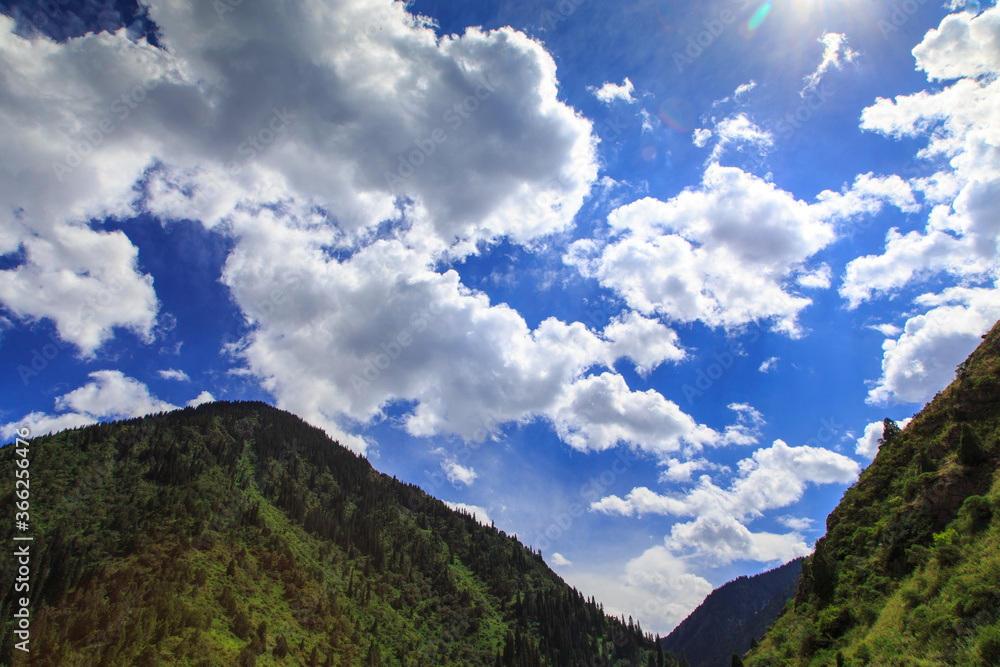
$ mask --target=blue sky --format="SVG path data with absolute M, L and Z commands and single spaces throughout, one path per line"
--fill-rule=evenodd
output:
M 883 419 L 907 420 L 944 385 L 1000 313 L 996 257 L 1000 215 L 1000 138 L 993 113 L 1000 98 L 1000 11 L 987 4 L 853 0 L 675 2 L 396 3 L 361 0 L 164 2 L 0 3 L 0 355 L 5 373 L 0 418 L 4 439 L 25 425 L 34 433 L 214 400 L 261 399 L 297 414 L 399 478 L 479 515 L 539 549 L 565 580 L 655 632 L 667 633 L 715 586 L 807 553 L 825 529 L 825 517 L 875 453 Z

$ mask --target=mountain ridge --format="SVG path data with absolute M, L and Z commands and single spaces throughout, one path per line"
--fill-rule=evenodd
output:
M 748 667 L 843 665 L 945 665 L 980 667 L 1000 664 L 1000 497 L 1000 322 L 984 335 L 982 344 L 956 369 L 956 379 L 938 394 L 901 430 L 887 418 L 878 453 L 827 518 L 827 531 L 803 566 L 803 575 L 793 603 L 745 660 Z
M 669 634 L 661 640 L 664 650 L 676 656 L 684 655 L 693 667 L 729 667 L 732 654 L 742 654 L 748 651 L 752 641 L 761 637 L 783 608 L 788 600 L 794 596 L 801 571 L 803 558 L 799 558 L 774 569 L 751 576 L 741 576 L 713 590 L 700 605 Z
M 31 440 L 32 532 L 35 536 L 30 597 L 32 652 L 27 659 L 13 650 L 12 624 L 5 622 L 0 637 L 0 663 L 37 665 L 102 664 L 272 665 L 488 665 L 665 664 L 652 638 L 635 621 L 606 616 L 600 604 L 566 585 L 537 553 L 496 528 L 485 526 L 413 486 L 390 478 L 297 417 L 261 402 L 212 403 L 148 417 L 77 428 Z M 7 554 L 0 565 L 0 615 L 12 619 L 14 562 Z M 15 449 L 0 448 L 0 498 L 13 501 Z

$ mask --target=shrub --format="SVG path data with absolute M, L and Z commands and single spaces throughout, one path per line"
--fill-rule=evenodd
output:
M 977 643 L 977 648 L 983 665 L 995 665 L 1000 663 L 1000 628 L 993 626 L 986 626 L 980 631 Z
M 961 463 L 967 466 L 974 466 L 984 461 L 986 457 L 978 437 L 972 428 L 968 423 L 963 423 L 962 428 L 958 455 Z
M 971 533 L 977 533 L 983 530 L 989 526 L 993 516 L 993 510 L 989 499 L 983 496 L 971 496 L 964 501 L 959 513 L 959 518 L 964 529 Z
M 821 612 L 818 619 L 820 633 L 827 636 L 832 639 L 836 639 L 840 637 L 850 629 L 854 623 L 854 617 L 850 609 L 836 606 L 831 606 Z

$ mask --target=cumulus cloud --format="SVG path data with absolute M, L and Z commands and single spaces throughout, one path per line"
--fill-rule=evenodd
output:
M 549 318 L 532 331 L 518 312 L 462 285 L 456 272 L 440 273 L 430 266 L 426 255 L 398 240 L 380 240 L 337 262 L 323 251 L 328 238 L 324 228 L 277 218 L 272 211 L 237 219 L 242 235 L 224 267 L 223 278 L 254 328 L 237 351 L 249 370 L 277 397 L 279 405 L 324 428 L 361 452 L 368 444 L 349 439 L 342 424 L 375 420 L 391 402 L 404 401 L 414 404 L 403 425 L 414 436 L 455 435 L 467 440 L 484 440 L 503 424 L 548 418 L 571 447 L 602 450 L 622 442 L 656 451 L 676 450 L 684 442 L 702 443 L 717 437 L 656 392 L 632 392 L 617 373 L 591 374 L 591 369 L 610 368 L 618 358 L 631 358 L 641 373 L 684 357 L 675 333 L 657 321 L 630 311 L 612 320 L 604 331 L 594 332 L 578 322 L 569 324 Z
M 770 132 L 759 127 L 744 114 L 740 114 L 723 119 L 715 127 L 714 136 L 718 138 L 709 160 L 717 161 L 730 147 L 735 147 L 741 151 L 748 147 L 756 149 L 760 154 L 764 154 L 773 147 L 774 137 Z M 699 140 L 705 141 L 704 135 L 700 137 L 696 136 L 694 140 L 696 145 L 699 145 Z
M 440 464 L 449 482 L 456 486 L 460 484 L 467 486 L 471 485 L 478 477 L 478 475 L 473 468 L 461 465 L 458 461 L 452 458 L 448 458 Z
M 554 566 L 559 567 L 565 567 L 573 565 L 573 562 L 569 560 L 564 556 L 558 552 L 551 555 L 551 561 Z
M 207 390 L 203 390 L 198 396 L 191 400 L 186 403 L 190 407 L 196 407 L 202 404 L 215 401 L 215 397 L 209 392 Z
M 165 48 L 130 40 L 126 30 L 88 35 L 58 44 L 42 36 L 28 41 L 13 33 L 13 20 L 0 16 L 0 63 L 5 71 L 22 73 L 0 81 L 0 154 L 19 156 L 0 163 L 0 254 L 23 250 L 24 263 L 0 273 L 0 302 L 20 320 L 52 319 L 63 338 L 90 355 L 120 327 L 149 339 L 158 309 L 151 278 L 137 271 L 136 250 L 122 232 L 107 232 L 89 222 L 148 212 L 166 219 L 195 219 L 214 229 L 240 231 L 220 224 L 238 209 L 254 210 L 265 204 L 321 213 L 332 245 L 354 247 L 384 221 L 418 230 L 423 250 L 460 256 L 475 250 L 477 241 L 503 236 L 522 243 L 568 227 L 597 175 L 590 123 L 558 100 L 555 63 L 542 46 L 510 28 L 437 38 L 428 22 L 409 13 L 403 3 L 340 1 L 250 3 L 220 17 L 211 4 L 156 0 L 148 7 Z
M 808 555 L 810 550 L 797 532 L 782 534 L 763 532 L 754 533 L 730 515 L 711 514 L 699 517 L 691 522 L 675 524 L 666 540 L 666 546 L 674 552 L 685 552 L 708 558 L 715 563 L 721 565 L 737 560 L 752 560 L 762 562 L 786 562 L 800 556 Z
M 687 560 L 674 554 L 662 544 L 651 548 L 626 563 L 620 576 L 609 575 L 604 572 L 580 571 L 580 567 L 574 568 L 570 581 L 585 594 L 595 596 L 602 601 L 606 612 L 615 615 L 631 615 L 638 618 L 643 626 L 665 635 L 685 618 L 714 588 L 706 579 L 691 572 Z
M 623 297 L 631 308 L 647 316 L 655 315 L 679 322 L 701 321 L 711 326 L 733 328 L 755 321 L 772 320 L 774 329 L 799 336 L 798 315 L 812 300 L 793 291 L 796 275 L 809 286 L 817 287 L 824 268 L 807 269 L 809 259 L 836 239 L 835 223 L 875 213 L 887 202 L 910 207 L 909 188 L 899 179 L 862 176 L 841 193 L 823 192 L 814 204 L 807 204 L 764 180 L 735 167 L 725 167 L 713 162 L 707 166 L 700 187 L 687 189 L 666 202 L 649 197 L 618 208 L 607 217 L 613 237 L 606 243 L 584 238 L 571 246 L 565 260 Z
M 882 375 L 869 392 L 867 403 L 882 405 L 889 403 L 922 403 L 928 401 L 954 379 L 955 369 L 981 342 L 981 337 L 1000 317 L 1000 288 L 948 288 L 940 295 L 928 294 L 918 298 L 916 304 L 927 310 L 922 314 L 908 318 L 899 338 L 891 338 L 883 342 Z
M 550 414 L 559 437 L 576 449 L 602 451 L 622 443 L 646 452 L 660 456 L 679 451 L 686 445 L 695 449 L 718 442 L 720 435 L 708 427 L 699 424 L 676 405 L 654 390 L 642 392 L 630 390 L 622 376 L 606 372 L 579 380 L 568 387 Z
M 861 128 L 893 138 L 919 137 L 928 143 L 917 155 L 917 163 L 935 171 L 930 176 L 911 181 L 934 206 L 923 230 L 905 233 L 892 229 L 887 236 L 884 253 L 857 258 L 848 265 L 841 292 L 853 307 L 876 296 L 890 295 L 911 283 L 946 274 L 968 281 L 996 276 L 1000 219 L 1000 138 L 994 121 L 1000 94 L 1000 82 L 995 75 L 1000 69 L 996 35 L 1000 27 L 1000 9 L 992 7 L 977 16 L 963 12 L 945 18 L 937 29 L 929 31 L 913 52 L 918 70 L 925 71 L 929 81 L 954 80 L 953 84 L 892 99 L 880 99 L 863 111 Z
M 605 82 L 600 88 L 592 87 L 588 87 L 598 100 L 609 105 L 618 100 L 631 104 L 637 101 L 633 95 L 635 90 L 631 81 L 626 77 L 622 84 L 618 85 L 610 82 Z
M 126 419 L 163 411 L 173 410 L 178 407 L 150 395 L 147 385 L 116 370 L 103 370 L 90 373 L 91 382 L 55 399 L 54 413 L 33 412 L 0 428 L 0 434 L 5 438 L 10 437 L 18 427 L 27 427 L 33 437 L 69 428 L 110 420 Z
M 489 515 L 487 510 L 480 506 L 457 502 L 443 501 L 445 505 L 454 510 L 468 513 L 482 525 L 488 526 L 492 524 L 493 520 Z
M 682 495 L 661 495 L 645 487 L 634 488 L 624 499 L 614 495 L 608 496 L 592 503 L 591 509 L 609 514 L 633 515 L 658 514 L 682 517 L 708 515 L 730 516 L 740 521 L 762 516 L 765 511 L 788 506 L 800 499 L 808 484 L 851 483 L 859 472 L 859 465 L 847 457 L 822 448 L 807 446 L 792 447 L 777 439 L 771 447 L 757 450 L 750 458 L 742 460 L 739 465 L 739 474 L 726 489 L 717 486 L 709 476 L 702 476 L 695 488 Z
M 162 378 L 168 380 L 172 380 L 186 382 L 190 382 L 190 378 L 184 370 L 170 369 L 166 369 L 164 370 L 160 370 L 156 373 Z
M 857 440 L 855 450 L 858 455 L 869 459 L 873 459 L 879 450 L 879 440 L 884 436 L 884 423 L 880 421 L 870 423 L 866 426 L 863 435 Z M 895 422 L 903 430 L 911 420 L 910 418 Z

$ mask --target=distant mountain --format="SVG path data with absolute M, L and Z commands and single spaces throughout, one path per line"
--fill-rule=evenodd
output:
M 42 665 L 363 665 L 406 666 L 664 665 L 662 653 L 636 622 L 606 616 L 600 606 L 565 584 L 537 554 L 510 536 L 451 509 L 419 489 L 374 471 L 368 463 L 294 416 L 259 402 L 208 404 L 171 413 L 66 431 L 0 450 L 0 500 L 13 513 L 17 462 L 25 451 L 30 462 L 30 526 L 24 533 L 5 521 L 0 569 L 0 663 Z M 30 654 L 14 648 L 21 597 L 30 601 Z M 30 544 L 30 590 L 14 593 L 19 564 L 12 545 Z M 15 536 L 32 536 L 34 541 L 13 541 Z
M 772 667 L 800 665 L 895 665 L 993 667 L 1000 665 L 1000 435 L 1000 324 L 996 325 L 973 354 L 958 367 L 956 380 L 938 395 L 901 431 L 888 419 L 878 455 L 829 516 L 826 536 L 817 542 L 816 551 L 804 564 L 802 580 L 791 608 L 777 620 L 759 646 L 744 660 L 747 667 Z
M 752 639 L 759 639 L 795 594 L 802 567 L 802 559 L 796 559 L 780 567 L 752 577 L 740 577 L 715 590 L 679 625 L 662 641 L 663 649 L 678 657 L 684 654 L 692 667 L 730 667 L 732 654 L 742 654 L 749 650 Z

